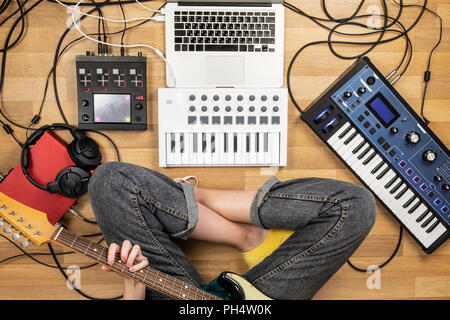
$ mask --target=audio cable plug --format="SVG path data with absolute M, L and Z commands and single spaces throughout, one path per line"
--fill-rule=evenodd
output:
M 41 119 L 40 115 L 38 114 L 37 114 L 32 118 L 31 123 L 32 125 L 36 125 Z

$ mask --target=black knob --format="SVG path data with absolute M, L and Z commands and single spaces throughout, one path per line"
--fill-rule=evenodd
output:
M 343 95 L 344 99 L 347 99 L 351 97 L 352 95 L 352 93 L 348 91 L 345 91 Z
M 82 108 L 83 107 L 87 107 L 89 104 L 88 100 L 82 100 L 81 103 Z
M 434 175 L 434 180 L 438 182 L 441 182 L 443 178 L 441 176 L 437 175 L 435 177 Z
M 361 95 L 365 93 L 366 93 L 366 88 L 365 87 L 361 87 L 358 89 L 358 93 Z
M 420 135 L 416 132 L 411 132 L 406 135 L 406 140 L 409 144 L 413 144 L 413 145 L 417 144 L 420 140 Z
M 446 191 L 450 190 L 450 186 L 447 184 L 443 184 L 442 187 L 442 189 Z
M 136 110 L 141 110 L 143 107 L 143 105 L 139 103 L 135 105 Z
M 392 127 L 390 130 L 391 133 L 394 134 L 398 133 L 399 129 L 396 127 Z
M 435 151 L 431 150 L 426 150 L 423 154 L 422 156 L 423 160 L 427 162 L 432 163 L 437 159 L 437 155 Z
M 372 85 L 375 83 L 376 79 L 372 76 L 371 76 L 367 78 L 367 81 L 366 79 L 367 84 Z

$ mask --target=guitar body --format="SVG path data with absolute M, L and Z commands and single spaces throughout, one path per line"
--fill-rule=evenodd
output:
M 233 300 L 273 300 L 265 295 L 244 278 L 234 273 L 230 272 L 223 272 L 218 279 L 218 283 L 223 289 L 227 290 Z

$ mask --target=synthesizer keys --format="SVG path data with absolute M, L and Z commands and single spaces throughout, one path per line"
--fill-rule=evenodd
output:
M 450 162 L 449 151 L 446 147 L 375 67 L 365 56 L 356 62 L 349 69 L 310 105 L 301 117 L 327 145 L 394 216 L 421 246 L 427 253 L 431 253 L 449 238 L 450 231 Z
M 285 166 L 287 157 L 287 89 L 247 89 L 225 88 L 204 89 L 178 88 L 161 88 L 158 92 L 159 148 L 159 162 L 161 167 L 210 166 Z

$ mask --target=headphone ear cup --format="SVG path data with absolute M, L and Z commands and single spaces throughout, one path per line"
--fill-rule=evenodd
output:
M 95 141 L 87 137 L 80 139 L 81 140 L 76 139 L 70 143 L 68 147 L 68 151 L 69 155 L 74 163 L 78 166 L 85 169 L 93 169 L 100 165 L 102 160 L 102 156 L 98 145 Z
M 48 184 L 47 186 L 50 193 L 58 193 L 68 198 L 77 198 L 82 196 L 87 192 L 89 180 L 91 176 L 89 172 L 81 168 L 77 167 L 68 167 L 59 172 L 54 182 Z

